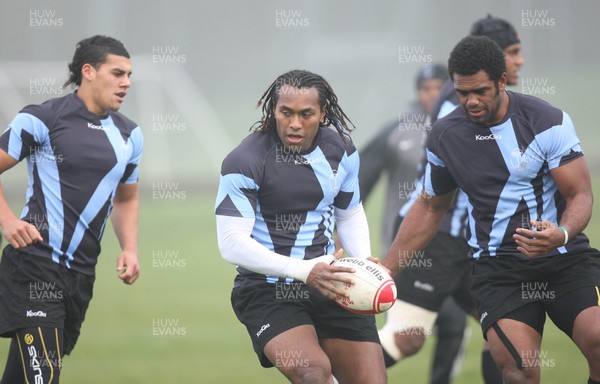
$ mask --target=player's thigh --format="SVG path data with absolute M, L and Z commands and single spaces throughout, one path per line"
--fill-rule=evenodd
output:
M 233 289 L 231 297 L 232 306 L 237 317 L 245 325 L 251 339 L 254 350 L 260 362 L 263 367 L 271 367 L 275 364 L 266 356 L 264 349 L 268 342 L 279 335 L 299 326 L 313 324 L 308 303 L 304 301 L 277 300 L 277 285 L 265 283 L 248 286 L 241 286 Z
M 600 367 L 600 287 L 590 286 L 576 289 L 560 297 L 548 305 L 548 313 L 553 322 L 576 343 L 588 360 L 598 361 L 597 365 Z
M 320 342 L 323 349 L 329 358 L 332 366 L 333 374 L 340 383 L 345 384 L 359 384 L 363 383 L 378 384 L 387 382 L 387 375 L 383 357 L 382 349 L 379 343 L 363 341 L 356 341 L 340 339 L 321 339 Z
M 572 338 L 585 355 L 588 361 L 594 364 L 595 368 L 600 370 L 600 306 L 593 307 L 590 307 L 582 311 L 577 317 L 575 321 Z
M 308 375 L 315 377 L 329 378 L 331 375 L 331 365 L 328 357 L 321 347 L 315 330 L 313 326 L 308 324 L 295 327 L 285 331 L 272 338 L 265 346 L 263 352 L 270 362 L 292 381 Z
M 64 354 L 70 354 L 74 348 L 78 340 L 88 307 L 93 295 L 93 289 L 95 278 L 94 276 L 84 275 L 74 271 L 65 271 L 65 280 L 69 282 L 70 289 L 65 295 L 63 300 L 65 304 L 67 312 L 64 324 Z
M 488 345 L 495 362 L 503 373 L 504 379 L 519 377 L 536 382 L 540 376 L 539 364 L 541 340 L 542 338 L 541 333 L 537 330 L 537 326 L 528 324 L 522 321 L 508 318 L 502 318 L 486 331 Z

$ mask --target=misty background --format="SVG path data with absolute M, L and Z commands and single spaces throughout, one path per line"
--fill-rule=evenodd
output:
M 333 87 L 344 109 L 357 126 L 352 138 L 359 149 L 384 125 L 406 112 L 415 92 L 415 75 L 419 67 L 428 62 L 446 62 L 450 50 L 469 30 L 472 22 L 489 14 L 511 21 L 521 35 L 525 64 L 521 71 L 521 83 L 512 90 L 538 96 L 565 110 L 572 116 L 593 174 L 600 174 L 596 112 L 600 57 L 599 46 L 600 26 L 597 20 L 600 4 L 597 0 L 561 1 L 407 1 L 288 1 L 183 1 L 153 2 L 137 0 L 121 1 L 15 1 L 2 1 L 0 16 L 0 124 L 3 130 L 22 107 L 71 92 L 61 87 L 67 77 L 67 67 L 78 41 L 95 34 L 106 34 L 121 39 L 132 56 L 132 86 L 121 111 L 140 125 L 145 135 L 145 151 L 140 173 L 141 190 L 145 195 L 168 187 L 178 191 L 215 193 L 221 162 L 225 155 L 247 135 L 249 127 L 261 117 L 255 104 L 271 82 L 281 73 L 295 68 L 306 69 L 323 75 Z M 24 193 L 25 172 L 9 172 L 2 177 L 7 193 Z

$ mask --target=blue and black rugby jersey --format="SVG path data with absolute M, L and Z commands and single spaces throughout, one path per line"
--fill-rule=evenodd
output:
M 483 127 L 470 121 L 462 108 L 458 108 L 434 125 L 427 141 L 427 153 L 428 163 L 425 176 L 426 192 L 433 195 L 443 195 L 458 187 L 468 195 L 469 229 L 469 242 L 475 259 L 484 256 L 513 256 L 526 259 L 517 249 L 512 237 L 518 227 L 528 226 L 530 220 L 548 220 L 558 224 L 565 208 L 565 201 L 551 177 L 550 171 L 583 155 L 572 121 L 566 113 L 537 98 L 507 91 L 509 98 L 509 108 L 506 116 L 500 124 L 492 127 Z M 567 245 L 550 252 L 549 256 L 589 247 L 588 238 L 582 233 L 571 239 Z
M 100 243 L 107 219 L 111 211 L 113 198 L 119 183 L 136 183 L 138 178 L 137 167 L 142 155 L 143 139 L 140 127 L 117 111 L 101 117 L 91 113 L 75 92 L 62 97 L 49 100 L 39 105 L 28 105 L 16 116 L 0 139 L 0 148 L 19 161 L 26 159 L 29 179 L 25 205 L 20 218 L 35 225 L 45 241 L 41 243 L 34 243 L 22 250 L 28 253 L 48 258 L 62 265 L 85 274 L 92 275 L 101 249 Z
M 253 218 L 255 222 L 251 236 L 271 251 L 294 258 L 306 260 L 336 252 L 332 236 L 334 229 L 334 208 L 347 209 L 356 207 L 360 202 L 358 178 L 359 164 L 358 152 L 348 137 L 345 143 L 337 132 L 327 127 L 320 127 L 314 147 L 309 153 L 300 153 L 282 145 L 276 133 L 252 133 L 223 160 L 215 210 L 216 215 Z M 254 273 L 238 266 L 236 285 L 247 284 L 254 280 L 264 280 L 266 276 Z M 267 281 L 276 282 L 278 277 L 267 277 Z

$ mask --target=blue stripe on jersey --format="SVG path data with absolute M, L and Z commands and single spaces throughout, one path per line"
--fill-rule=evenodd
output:
M 448 100 L 447 100 L 443 102 L 441 106 L 438 114 L 437 119 L 441 119 L 442 118 L 453 111 L 457 106 L 457 104 L 455 104 Z
M 343 207 L 343 209 L 350 209 L 355 207 L 361 202 L 360 194 L 359 179 L 358 177 L 360 165 L 359 155 L 357 151 L 354 151 L 349 157 L 346 152 L 340 162 L 340 168 L 337 175 L 334 174 L 334 178 L 336 183 L 338 178 L 342 177 L 343 183 L 341 184 L 340 191 L 350 193 L 352 194 L 352 199 L 347 207 Z M 344 174 L 340 175 L 340 174 L 343 169 Z
M 120 180 L 125 170 L 125 167 L 132 155 L 134 149 L 128 141 L 124 140 L 118 128 L 114 124 L 110 116 L 101 121 L 101 125 L 111 145 L 118 160 L 112 169 L 105 175 L 92 195 L 77 221 L 72 237 L 66 252 L 68 256 L 67 266 L 70 268 L 70 263 L 73 259 L 73 255 L 83 239 L 85 232 L 89 229 L 88 224 L 94 220 L 107 201 L 111 201 L 118 186 L 118 182 L 111 182 L 111 180 Z M 101 229 L 104 229 L 108 215 L 104 219 Z
M 353 192 L 356 192 L 350 188 L 358 188 L 357 177 L 346 177 L 348 170 L 341 165 L 348 162 L 345 154 L 340 162 L 340 166 L 338 170 L 334 171 L 320 147 L 316 147 L 312 152 L 303 156 L 312 169 L 323 192 L 323 198 L 318 203 L 315 209 L 307 212 L 305 222 L 301 224 L 293 245 L 291 249 L 289 257 L 296 259 L 303 259 L 306 255 L 306 248 L 312 245 L 316 234 L 318 233 L 320 225 L 325 224 L 325 236 L 330 239 L 333 237 L 334 226 L 332 202 L 344 186 Z M 324 252 L 331 253 L 335 251 L 334 241 L 330 241 Z M 354 207 L 357 203 L 358 193 L 355 193 L 349 207 Z M 268 276 L 266 281 L 271 282 L 279 281 L 277 276 Z M 358 152 L 355 151 L 351 156 L 358 160 Z M 266 235 L 270 237 L 266 225 L 263 225 Z M 354 182 L 348 182 L 349 178 L 354 178 Z M 261 239 L 254 236 L 255 232 L 253 230 L 253 236 L 256 240 Z M 286 282 L 291 282 L 294 280 L 287 278 Z M 355 170 L 351 166 L 349 170 Z M 274 248 L 271 241 L 271 246 Z
M 12 157 L 19 161 L 28 156 L 37 154 L 51 156 L 52 152 L 49 147 L 50 151 L 41 151 L 34 147 L 27 148 L 23 148 L 23 135 L 29 134 L 37 145 L 42 146 L 49 146 L 48 127 L 37 117 L 27 113 L 19 113 L 10 124 L 6 131 L 10 131 L 8 147 L 7 153 Z
M 19 161 L 27 155 L 27 170 L 29 182 L 26 193 L 26 201 L 30 201 L 33 194 L 34 167 L 41 179 L 47 181 L 41 184 L 46 212 L 46 217 L 40 217 L 35 220 L 35 224 L 47 223 L 48 237 L 48 242 L 52 247 L 52 260 L 58 263 L 61 255 L 60 249 L 63 239 L 64 222 L 63 224 L 64 206 L 60 201 L 61 197 L 60 179 L 58 171 L 57 158 L 50 143 L 48 127 L 37 117 L 27 113 L 19 113 L 9 126 L 10 132 L 8 151 L 9 155 Z M 31 135 L 37 146 L 33 148 L 23 148 L 23 130 Z M 29 215 L 29 205 L 25 205 L 21 213 L 21 219 Z M 57 202 L 52 198 L 57 197 Z
M 406 202 L 401 208 L 399 213 L 401 217 L 405 217 L 409 210 L 411 206 L 415 203 L 423 189 L 423 177 L 426 177 L 427 173 L 427 168 L 424 175 L 415 180 L 414 185 L 414 189 L 411 193 L 408 200 Z
M 435 154 L 427 149 L 426 148 L 426 153 L 428 162 L 433 164 L 439 167 L 443 167 L 445 168 L 446 166 L 442 160 Z
M 252 230 L 251 237 L 258 241 L 262 245 L 269 249 L 273 252 L 275 247 L 268 228 L 266 222 L 263 217 L 261 211 L 260 202 L 261 201 L 257 200 L 256 205 L 255 222 Z M 279 277 L 275 276 L 267 275 L 265 280 L 269 283 L 275 283 L 279 281 Z M 288 279 L 285 280 L 288 282 Z
M 48 242 L 52 247 L 52 260 L 58 264 L 61 254 L 60 250 L 63 240 L 64 223 L 62 218 L 64 217 L 64 205 L 60 203 L 56 203 L 53 198 L 56 197 L 61 198 L 60 180 L 56 163 L 42 163 L 36 164 L 38 173 L 40 178 L 45 178 L 47 182 L 41 184 L 46 210 L 48 226 Z M 27 164 L 29 180 L 33 180 L 33 166 L 29 161 Z M 27 193 L 27 200 L 28 202 L 33 191 L 32 185 L 29 185 Z M 26 217 L 29 206 L 25 205 L 21 217 Z
M 132 155 L 129 160 L 129 164 L 135 164 L 133 171 L 123 182 L 126 184 L 134 184 L 138 182 L 139 178 L 139 169 L 138 165 L 141 160 L 143 149 L 143 135 L 141 130 L 138 126 L 132 130 L 130 137 L 127 140 L 127 145 L 136 145 L 133 149 Z
M 491 132 L 498 137 L 495 141 L 499 148 L 505 162 L 506 168 L 510 171 L 510 175 L 504 186 L 500 195 L 497 200 L 497 204 L 494 211 L 494 218 L 492 224 L 492 229 L 489 235 L 488 250 L 490 256 L 495 256 L 497 250 L 501 245 L 508 228 L 509 222 L 509 218 L 516 214 L 519 203 L 523 200 L 527 203 L 536 202 L 533 186 L 529 182 L 530 178 L 523 174 L 522 170 L 526 170 L 530 164 L 523 163 L 515 149 L 518 151 L 519 145 L 513 128 L 512 121 L 509 119 L 501 125 L 489 128 Z M 528 206 L 530 211 L 524 220 L 529 220 L 529 217 L 535 218 L 537 215 L 536 210 L 536 206 Z M 476 233 L 472 232 L 469 242 L 473 247 L 477 247 Z M 522 182 L 523 176 L 527 177 L 527 182 Z
M 455 204 L 453 209 L 449 210 L 447 214 L 451 216 L 451 222 L 450 235 L 457 237 L 465 237 L 464 229 L 465 231 L 465 215 L 468 205 L 468 198 L 466 194 L 460 189 L 458 189 L 455 198 Z
M 333 214 L 331 203 L 343 187 L 340 183 L 345 177 L 344 173 L 347 172 L 340 166 L 345 162 L 346 154 L 341 161 L 339 170 L 335 172 L 327 161 L 321 149 L 318 146 L 314 151 L 304 156 L 310 163 L 323 192 L 323 198 L 314 210 L 307 212 L 306 222 L 302 224 L 300 230 L 296 239 L 296 243 L 293 249 L 298 245 L 302 247 L 310 246 L 320 224 L 324 222 L 329 223 L 326 227 L 325 234 L 329 239 L 333 237 L 334 222 L 331 218 Z M 298 254 L 298 258 L 302 258 L 305 256 Z M 345 182 L 346 186 L 349 185 Z M 294 257 L 292 253 L 291 257 Z
M 572 121 L 570 117 L 567 113 L 563 112 L 563 118 L 561 126 L 555 126 L 547 130 L 536 135 L 536 140 L 538 145 L 536 148 L 539 153 L 547 153 L 548 158 L 544 159 L 548 162 L 548 168 L 551 170 L 561 165 L 561 160 L 572 151 L 578 152 L 582 152 L 578 138 Z
M 253 179 L 238 173 L 230 173 L 220 177 L 220 181 L 216 200 L 215 209 L 219 215 L 220 214 L 219 209 L 220 206 L 227 197 L 229 197 L 237 210 L 242 217 L 251 218 L 255 218 L 255 212 L 253 206 L 244 192 L 244 190 L 259 190 L 260 188 Z
M 470 236 L 467 240 L 468 243 L 474 251 L 471 258 L 478 259 L 481 253 L 483 249 L 477 245 L 476 246 L 472 246 L 474 241 L 476 245 L 477 244 L 476 233 L 476 222 L 472 219 L 473 215 L 473 206 L 467 198 L 467 209 L 468 215 L 471 219 L 466 222 L 469 228 Z
M 519 204 L 524 201 L 527 206 L 527 212 L 521 212 L 521 221 L 524 225 L 529 224 L 529 220 L 547 220 L 554 223 L 559 221 L 555 197 L 558 189 L 548 170 L 559 166 L 562 158 L 568 155 L 572 151 L 581 152 L 580 145 L 570 120 L 565 119 L 566 125 L 554 126 L 536 135 L 534 139 L 527 148 L 520 148 L 511 119 L 500 125 L 490 128 L 491 133 L 498 137 L 495 141 L 499 148 L 506 166 L 510 174 L 498 199 L 487 247 L 490 256 L 496 256 L 498 250 L 506 236 L 511 217 L 518 213 Z M 541 173 L 542 182 L 541 199 L 542 208 L 538 206 L 537 194 L 532 181 Z M 479 248 L 473 224 L 472 223 L 469 244 L 475 248 Z M 478 258 L 483 250 L 479 249 L 472 257 Z M 557 249 L 561 253 L 567 252 L 563 246 Z M 473 208 L 469 206 L 470 215 Z

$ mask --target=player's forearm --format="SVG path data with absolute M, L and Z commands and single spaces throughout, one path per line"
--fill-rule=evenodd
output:
M 390 270 L 393 277 L 400 272 L 407 261 L 424 248 L 434 236 L 445 214 L 447 209 L 439 207 L 432 209 L 423 198 L 419 198 L 414 204 L 406 215 L 392 244 L 381 264 Z
M 338 235 L 344 249 L 351 257 L 364 258 L 371 256 L 371 250 L 369 230 L 367 219 L 362 204 L 352 209 L 345 210 L 335 209 L 335 215 Z
M 138 225 L 139 209 L 139 202 L 137 190 L 132 191 L 124 196 L 118 193 L 113 203 L 113 208 L 111 216 L 111 220 L 113 228 L 121 247 L 122 251 L 132 252 L 137 254 Z
M 7 222 L 15 220 L 19 220 L 18 219 L 9 206 L 5 198 L 2 185 L 0 182 L 0 227 L 4 228 Z
M 593 198 L 590 175 L 584 156 L 580 157 L 564 165 L 558 167 L 551 170 L 551 175 L 565 201 L 565 208 L 560 218 L 558 225 L 563 227 L 569 232 L 569 238 L 573 238 L 578 234 L 585 229 L 591 218 Z
M 590 190 L 590 194 L 585 192 L 579 193 L 567 200 L 566 207 L 560 220 L 559 226 L 563 227 L 567 230 L 570 239 L 574 237 L 585 229 L 591 218 L 593 201 L 593 197 Z

